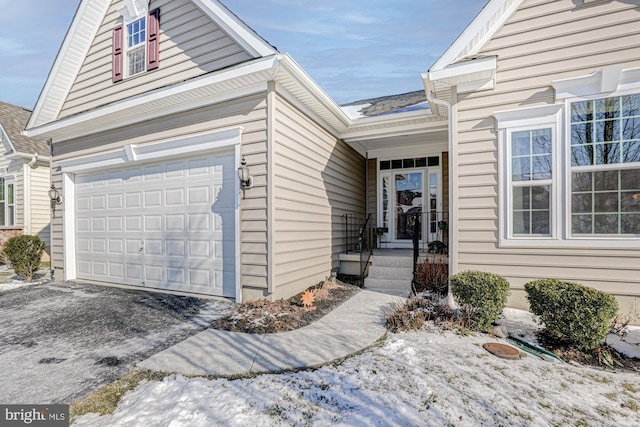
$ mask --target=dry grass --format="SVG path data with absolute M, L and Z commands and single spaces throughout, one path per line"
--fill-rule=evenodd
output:
M 108 384 L 86 397 L 76 401 L 70 406 L 70 416 L 72 421 L 80 416 L 89 413 L 97 413 L 103 415 L 110 414 L 114 412 L 117 406 L 126 393 L 135 389 L 143 382 L 156 381 L 160 381 L 172 374 L 149 371 L 135 371 L 112 383 Z

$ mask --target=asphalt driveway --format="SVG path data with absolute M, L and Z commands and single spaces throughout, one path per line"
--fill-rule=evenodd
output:
M 234 304 L 226 301 L 219 301 L 85 284 L 64 283 L 26 286 L 0 293 L 0 404 L 39 404 L 68 403 L 131 371 L 136 363 L 206 328 L 213 321 L 230 311 Z

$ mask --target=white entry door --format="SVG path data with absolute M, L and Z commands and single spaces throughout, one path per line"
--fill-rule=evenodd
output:
M 236 297 L 235 282 L 235 182 L 234 151 L 135 166 L 76 177 L 76 262 L 78 279 L 83 279 L 184 292 L 229 297 Z

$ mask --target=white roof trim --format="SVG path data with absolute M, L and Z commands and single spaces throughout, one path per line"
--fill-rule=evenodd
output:
M 58 54 L 34 109 L 33 113 L 27 125 L 27 129 L 56 120 L 61 110 L 67 95 L 71 88 L 110 5 L 112 0 L 83 0 L 80 4 Z
M 0 140 L 2 143 L 7 142 L 10 148 L 13 153 L 16 153 L 17 151 L 11 139 L 8 134 L 3 127 L 1 123 L 0 124 Z
M 480 50 L 502 26 L 505 22 L 515 11 L 524 0 L 490 0 L 458 38 L 429 70 L 436 71 L 441 70 L 454 63 L 464 58 L 476 55 Z
M 118 150 L 62 160 L 56 162 L 63 173 L 79 173 L 139 162 L 157 161 L 171 157 L 204 152 L 240 144 L 244 127 L 234 127 L 211 132 L 207 132 L 197 135 L 179 139 L 171 139 L 156 143 L 138 146 L 130 144 Z
M 248 52 L 255 57 L 260 57 L 269 56 L 278 53 L 276 49 L 268 43 L 253 30 L 221 3 L 217 0 L 191 0 L 198 6 L 220 27 L 237 43 L 241 45 Z

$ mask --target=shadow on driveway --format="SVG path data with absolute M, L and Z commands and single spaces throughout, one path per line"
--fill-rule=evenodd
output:
M 0 293 L 0 404 L 35 404 L 68 403 L 132 371 L 136 363 L 206 328 L 215 320 L 233 310 L 234 304 L 227 301 L 213 301 L 196 298 L 94 285 L 64 282 L 60 284 L 30 285 Z

